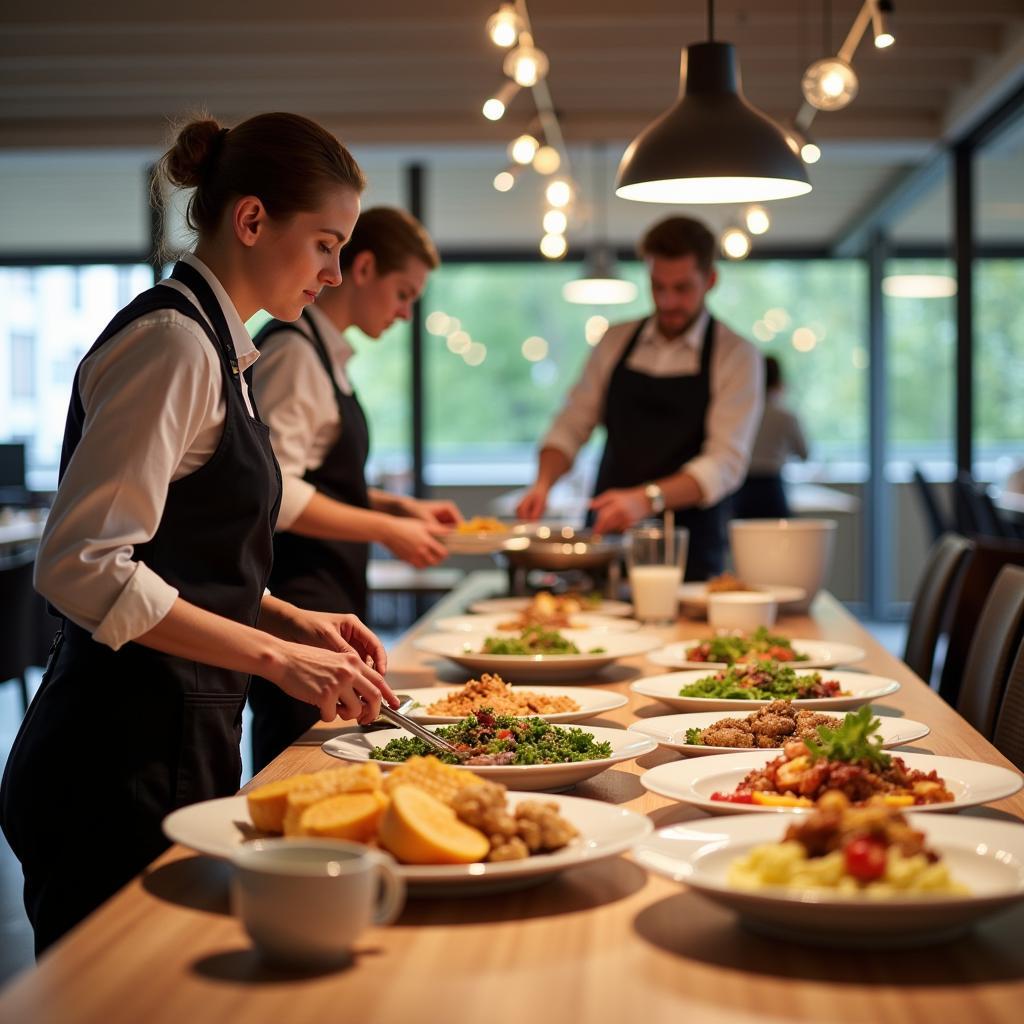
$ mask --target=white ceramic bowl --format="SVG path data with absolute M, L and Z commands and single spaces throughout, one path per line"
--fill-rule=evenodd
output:
M 709 624 L 715 629 L 753 632 L 759 627 L 770 627 L 774 625 L 778 610 L 777 600 L 772 593 L 753 591 L 710 593 L 707 599 L 707 616 Z
M 731 551 L 736 574 L 746 582 L 753 585 L 774 583 L 791 585 L 803 588 L 807 596 L 800 606 L 805 609 L 827 580 L 831 566 L 837 522 L 829 519 L 754 519 L 731 521 L 729 525 Z

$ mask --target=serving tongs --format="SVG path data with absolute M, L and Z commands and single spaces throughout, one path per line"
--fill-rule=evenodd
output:
M 440 751 L 453 756 L 461 763 L 466 760 L 468 755 L 446 740 L 404 714 L 400 711 L 391 708 L 382 701 L 379 716 L 420 738 L 429 745 Z

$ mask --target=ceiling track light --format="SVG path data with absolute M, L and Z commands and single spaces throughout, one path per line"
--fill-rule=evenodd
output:
M 506 48 L 512 47 L 516 43 L 523 28 L 523 23 L 513 3 L 502 3 L 497 11 L 487 20 L 486 27 L 488 35 L 493 43 L 499 47 Z
M 615 192 L 619 197 L 642 202 L 690 204 L 760 202 L 805 194 L 812 189 L 803 164 L 787 145 L 781 128 L 744 98 L 735 48 L 731 44 L 714 41 L 714 2 L 708 1 L 708 41 L 688 46 L 682 56 L 680 73 L 681 95 L 674 105 L 635 137 L 621 160 Z
M 506 80 L 499 91 L 482 105 L 482 113 L 488 120 L 497 121 L 503 117 L 509 106 L 522 87 L 512 80 Z

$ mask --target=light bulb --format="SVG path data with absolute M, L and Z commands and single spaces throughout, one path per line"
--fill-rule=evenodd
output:
M 559 234 L 549 233 L 543 236 L 540 245 L 540 252 L 548 259 L 558 259 L 564 256 L 567 251 L 567 243 L 565 237 Z
M 751 247 L 750 239 L 742 229 L 735 227 L 730 227 L 723 233 L 721 241 L 722 252 L 729 258 L 738 260 L 744 258 L 749 254 Z
M 891 0 L 872 0 L 871 15 L 874 44 L 877 49 L 884 49 L 894 44 L 895 37 L 888 22 L 887 16 L 892 10 Z
M 510 158 L 516 163 L 525 166 L 531 163 L 539 147 L 538 140 L 529 134 L 523 134 L 514 140 L 509 147 L 508 152 Z
M 565 208 L 571 203 L 573 195 L 572 187 L 569 182 L 564 179 L 556 179 L 549 183 L 546 189 L 545 194 L 547 201 L 552 207 L 559 208 Z
M 603 337 L 609 326 L 609 321 L 606 317 L 599 315 L 593 315 L 586 321 L 584 333 L 588 345 L 595 346 Z
M 527 36 L 524 32 L 520 45 L 506 55 L 503 65 L 504 72 L 522 87 L 532 87 L 545 77 L 549 68 L 549 62 L 547 56 L 543 52 L 532 45 L 532 41 L 526 43 Z
M 562 210 L 556 209 L 551 209 L 546 212 L 543 218 L 543 228 L 546 233 L 560 235 L 565 233 L 567 226 L 567 216 Z
M 487 352 L 486 346 L 482 343 L 473 341 L 465 350 L 462 354 L 463 359 L 466 364 L 473 367 L 478 366 L 484 362 Z
M 462 354 L 469 348 L 472 343 L 472 339 L 468 333 L 460 329 L 449 334 L 446 343 L 449 350 L 454 354 Z
M 448 333 L 449 316 L 441 311 L 432 311 L 426 318 L 426 327 L 429 333 L 436 336 L 444 336 Z
M 490 121 L 499 121 L 504 115 L 506 109 L 505 105 L 499 98 L 493 97 L 485 101 L 482 108 L 483 115 Z
M 807 140 L 800 149 L 800 155 L 804 162 L 808 164 L 813 164 L 819 161 L 821 157 L 821 151 L 817 144 Z
M 507 48 L 515 44 L 522 26 L 520 19 L 512 3 L 502 3 L 498 11 L 489 18 L 486 26 L 488 34 L 494 44 L 500 47 Z
M 555 173 L 559 168 L 561 164 L 561 157 L 557 149 L 549 145 L 544 145 L 539 148 L 533 158 L 533 167 L 536 172 L 542 175 L 547 175 Z
M 493 180 L 493 187 L 498 191 L 504 193 L 510 191 L 515 185 L 515 175 L 509 171 L 502 171 L 497 174 Z
M 804 73 L 801 85 L 804 97 L 810 105 L 820 110 L 833 111 L 844 108 L 856 97 L 859 85 L 857 76 L 852 67 L 845 61 L 838 57 L 828 57 L 816 61 L 809 66 Z
M 521 351 L 524 358 L 531 362 L 538 362 L 544 359 L 548 355 L 549 349 L 549 344 L 544 338 L 537 336 L 531 336 L 522 343 Z
M 750 206 L 746 211 L 745 216 L 746 225 L 751 234 L 759 235 L 766 233 L 770 227 L 770 219 L 768 214 L 762 206 Z
M 813 331 L 806 327 L 799 327 L 793 333 L 791 337 L 791 343 L 794 349 L 800 352 L 810 352 L 816 347 L 817 339 Z

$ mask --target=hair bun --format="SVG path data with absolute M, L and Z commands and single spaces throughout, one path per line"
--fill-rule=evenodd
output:
M 168 177 L 172 183 L 181 188 L 197 187 L 202 181 L 206 171 L 217 153 L 224 131 L 215 119 L 206 118 L 190 122 L 181 128 L 173 145 L 166 155 L 165 168 Z

